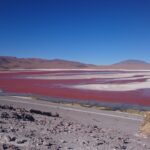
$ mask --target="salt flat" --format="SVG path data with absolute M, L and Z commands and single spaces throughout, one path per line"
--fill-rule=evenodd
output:
M 77 85 L 71 86 L 74 88 L 80 89 L 93 90 L 108 91 L 130 91 L 134 90 L 143 89 L 150 88 L 150 80 L 145 81 L 147 82 L 142 83 L 136 82 L 124 84 L 89 84 L 81 85 Z

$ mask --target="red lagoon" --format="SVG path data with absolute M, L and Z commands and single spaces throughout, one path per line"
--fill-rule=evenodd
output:
M 7 92 L 17 93 L 22 94 L 20 93 L 27 94 L 32 94 L 44 96 L 55 97 L 70 99 L 74 99 L 79 100 L 77 101 L 84 100 L 102 102 L 120 103 L 125 104 L 136 104 L 144 106 L 150 106 L 150 94 L 149 94 L 145 94 L 145 90 L 147 91 L 148 90 L 148 93 L 150 93 L 150 90 L 149 90 L 147 89 L 133 91 L 118 92 L 110 91 L 83 90 L 70 88 L 70 85 L 75 85 L 87 83 L 89 84 L 92 83 L 101 82 L 102 78 L 101 80 L 93 79 L 80 79 L 60 80 L 52 80 L 32 79 L 24 78 L 25 76 L 38 75 L 43 75 L 47 74 L 56 73 L 57 72 L 45 72 L 39 71 L 41 72 L 15 72 L 11 73 L 11 72 L 0 73 L 0 89 Z M 142 79 L 138 81 L 140 82 L 141 81 L 142 83 L 143 79 Z M 106 80 L 108 79 L 104 79 L 102 80 Z M 131 82 L 130 80 L 127 82 Z

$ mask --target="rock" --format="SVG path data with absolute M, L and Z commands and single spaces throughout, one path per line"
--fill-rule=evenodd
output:
M 99 142 L 95 145 L 97 146 L 105 144 L 107 142 L 105 140 L 102 140 L 98 141 Z
M 3 140 L 6 142 L 14 142 L 16 139 L 16 137 L 11 137 L 8 135 L 4 135 Z
M 123 145 L 124 146 L 119 147 L 122 149 L 120 150 L 126 150 L 127 147 Z
M 16 132 L 16 129 L 12 127 L 10 129 L 11 132 Z
M 41 138 L 36 139 L 38 140 L 37 143 L 37 145 L 43 145 L 43 139 Z
M 23 114 L 23 120 L 25 121 L 29 121 L 34 122 L 35 120 L 33 116 L 29 114 Z
M 14 113 L 13 114 L 13 118 L 20 120 L 22 119 L 24 121 L 30 121 L 34 122 L 35 120 L 33 116 L 29 114 L 25 113 L 20 113 L 20 114 L 16 112 Z
M 3 150 L 8 150 L 6 149 L 13 150 L 20 150 L 20 148 L 18 148 L 18 147 L 13 145 L 3 144 L 2 148 L 3 146 Z
M 3 133 L 7 133 L 8 132 L 7 129 L 3 128 L 0 128 L 0 132 Z
M 15 137 L 11 137 L 10 141 L 14 142 L 17 138 Z
M 23 119 L 21 118 L 23 117 L 16 112 L 13 113 L 13 118 L 18 119 L 18 120 Z
M 11 137 L 8 135 L 6 135 L 3 137 L 5 142 L 10 142 L 11 141 Z
M 59 114 L 57 113 L 53 114 L 50 112 L 43 112 L 39 110 L 32 109 L 31 108 L 30 113 L 38 114 L 46 116 L 57 117 L 59 117 Z
M 43 142 L 44 147 L 45 146 L 51 146 L 54 145 L 49 142 L 50 141 L 44 140 Z
M 1 110 L 2 109 L 15 110 L 12 106 L 4 105 L 0 105 Z
M 98 129 L 98 126 L 96 125 L 93 126 L 94 129 Z
M 52 116 L 52 113 L 50 112 L 43 112 L 42 114 L 46 116 Z
M 123 143 L 126 144 L 130 143 L 129 140 L 130 139 L 125 139 L 124 138 Z
M 52 113 L 52 117 L 59 117 L 59 114 L 57 113 L 53 114 Z
M 19 113 L 24 113 L 29 112 L 24 108 L 16 108 L 16 110 L 15 111 Z
M 32 110 L 31 108 L 30 113 L 38 114 L 42 115 L 42 111 L 33 109 Z
M 118 141 L 119 139 L 120 141 L 124 139 L 122 137 L 118 137 Z
M 84 145 L 87 143 L 84 141 L 81 143 Z
M 4 112 L 1 114 L 1 118 L 6 118 L 6 119 L 10 118 L 9 114 L 6 112 Z
M 19 140 L 18 139 L 17 144 L 23 144 L 27 142 L 27 140 L 25 139 L 21 140 Z
M 67 143 L 67 141 L 63 140 L 59 141 L 62 143 Z
M 3 149 L 5 150 L 9 148 L 9 145 L 5 144 L 3 144 Z

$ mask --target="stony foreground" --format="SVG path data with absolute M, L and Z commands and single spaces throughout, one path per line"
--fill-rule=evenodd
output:
M 64 119 L 57 113 L 54 114 L 49 112 L 44 112 L 37 110 L 31 109 L 33 110 L 28 110 L 20 108 L 16 108 L 6 105 L 0 105 L 0 150 L 6 150 L 4 149 L 13 150 L 74 150 L 132 150 L 150 150 L 150 144 L 146 143 L 146 141 L 139 137 L 135 137 L 135 136 L 128 133 L 124 133 L 120 131 L 109 128 L 101 128 L 95 125 L 84 125 L 76 121 L 72 121 L 68 119 Z

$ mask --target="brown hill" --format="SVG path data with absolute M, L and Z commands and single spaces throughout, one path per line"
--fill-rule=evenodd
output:
M 121 62 L 110 65 L 98 66 L 90 64 L 87 64 L 79 62 L 65 60 L 59 59 L 55 59 L 49 60 L 37 58 L 21 58 L 6 56 L 0 56 L 0 69 L 59 69 L 57 68 L 64 69 L 84 69 L 88 68 L 103 69 L 134 69 L 132 70 L 141 69 L 150 69 L 150 64 L 144 61 L 136 60 L 131 60 L 121 61 Z
M 78 62 L 64 60 L 58 59 L 49 60 L 36 58 L 21 58 L 5 56 L 0 56 L 0 69 L 44 69 L 55 68 L 53 69 L 58 68 L 76 68 L 80 69 L 81 68 L 85 68 L 94 67 L 94 65 L 86 64 Z
M 112 65 L 110 65 L 110 68 L 119 69 L 150 69 L 150 64 L 144 61 L 138 60 L 124 60 L 126 61 L 122 61 L 118 63 L 116 63 Z

